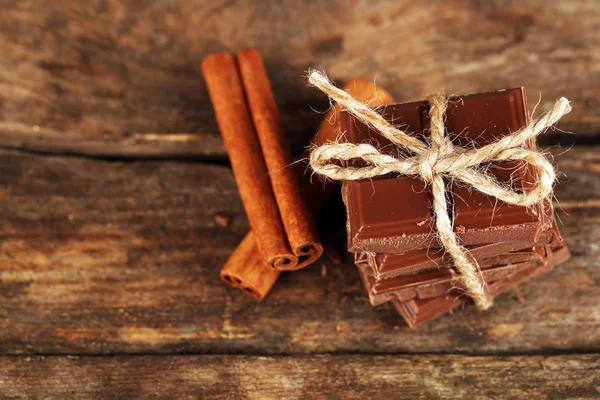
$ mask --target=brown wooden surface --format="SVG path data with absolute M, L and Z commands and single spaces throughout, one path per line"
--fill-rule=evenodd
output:
M 547 398 L 596 399 L 600 394 L 600 358 L 590 355 L 480 357 L 449 355 L 405 356 L 326 355 L 277 357 L 253 356 L 196 356 L 83 357 L 0 357 L 0 392 L 7 398 L 73 398 L 75 394 L 85 398 L 170 399 L 195 399 L 240 398 L 263 399 L 371 399 L 394 398 L 419 399 L 500 399 Z
M 445 317 L 414 331 L 408 329 L 391 307 L 370 307 L 356 270 L 350 263 L 334 264 L 326 258 L 306 270 L 285 274 L 262 304 L 219 283 L 219 268 L 249 228 L 229 168 L 182 162 L 109 162 L 85 159 L 33 155 L 12 151 L 0 152 L 0 170 L 4 171 L 0 193 L 0 206 L 4 219 L 1 233 L 0 350 L 8 354 L 33 353 L 104 353 L 233 352 L 258 353 L 359 352 L 461 352 L 468 353 L 594 350 L 600 348 L 599 304 L 600 166 L 598 148 L 576 148 L 556 157 L 559 167 L 570 179 L 557 187 L 556 195 L 568 214 L 560 213 L 562 232 L 575 257 L 535 283 L 503 295 L 490 312 L 482 313 L 471 307 L 457 315 Z M 231 225 L 223 228 L 216 220 L 217 214 L 232 217 Z M 328 230 L 344 230 L 341 222 Z M 526 300 L 525 305 L 515 301 L 518 294 Z
M 0 362 L 0 394 L 60 396 L 70 390 L 79 397 L 145 396 L 149 390 L 179 398 L 197 393 L 207 396 L 252 397 L 258 393 L 275 398 L 285 391 L 293 399 L 308 393 L 323 397 L 343 389 L 350 396 L 399 393 L 407 390 L 416 397 L 494 395 L 505 389 L 504 397 L 521 397 L 535 392 L 541 396 L 568 398 L 593 398 L 598 384 L 599 315 L 600 163 L 597 147 L 576 147 L 564 154 L 555 150 L 557 164 L 568 177 L 557 187 L 556 196 L 564 208 L 562 231 L 575 257 L 541 279 L 501 296 L 491 311 L 482 313 L 471 307 L 427 324 L 415 331 L 408 329 L 390 307 L 370 307 L 355 268 L 349 263 L 337 263 L 331 254 L 313 267 L 285 275 L 262 304 L 219 283 L 218 270 L 248 228 L 230 170 L 223 166 L 168 161 L 112 162 L 82 158 L 34 155 L 13 150 L 0 152 L 0 208 L 5 219 L 0 232 L 0 354 L 13 355 Z M 173 353 L 230 353 L 281 355 L 272 362 L 251 358 L 168 356 Z M 296 358 L 293 353 L 363 353 L 353 358 Z M 553 372 L 546 377 L 543 362 L 527 354 L 565 353 L 553 359 Z M 403 361 L 392 356 L 374 361 L 371 353 L 423 353 Z M 73 361 L 69 354 L 123 355 L 117 358 L 92 357 Z M 249 383 L 219 391 L 215 385 L 222 380 Z M 492 353 L 524 356 L 489 360 L 479 356 Z M 216 220 L 219 215 L 231 217 L 231 224 L 225 228 Z M 272 371 L 252 367 L 255 360 L 268 363 Z M 52 354 L 57 356 L 38 359 L 19 354 Z M 383 365 L 386 371 L 383 383 L 375 371 Z M 344 230 L 340 220 L 327 231 Z M 453 379 L 444 382 L 449 367 L 453 372 Z M 428 386 L 422 386 L 422 376 L 430 377 Z M 156 352 L 156 358 L 136 356 Z M 456 355 L 425 356 L 434 353 L 447 353 Z M 356 381 L 365 367 L 369 373 Z M 265 385 L 254 385 L 253 376 Z
M 0 1 L 0 271 L 0 398 L 312 398 L 399 398 L 594 398 L 599 396 L 600 318 L 600 72 L 600 6 L 595 1 L 365 1 L 361 0 L 293 2 L 156 0 L 147 2 L 101 1 Z M 350 76 L 374 77 L 401 101 L 419 99 L 444 87 L 447 92 L 464 93 L 522 85 L 528 88 L 531 110 L 542 92 L 542 108 L 562 94 L 573 101 L 574 110 L 560 126 L 575 133 L 571 137 L 548 131 L 542 143 L 576 143 L 573 149 L 551 149 L 564 176 L 555 190 L 562 232 L 574 258 L 547 275 L 500 297 L 488 313 L 469 307 L 410 331 L 390 306 L 371 307 L 343 243 L 343 209 L 334 203 L 321 223 L 327 251 L 321 261 L 305 270 L 284 274 L 262 304 L 219 282 L 219 269 L 249 229 L 198 67 L 203 57 L 213 51 L 256 46 L 264 55 L 288 136 L 298 154 L 323 116 L 310 109 L 325 110 L 328 103 L 301 77 L 308 67 L 324 68 L 339 83 Z
M 419 100 L 440 89 L 460 94 L 525 85 L 530 94 L 531 109 L 542 93 L 542 106 L 550 105 L 560 95 L 573 101 L 574 110 L 560 126 L 584 136 L 600 133 L 600 72 L 597 66 L 600 58 L 600 3 L 587 0 L 555 1 L 537 0 L 462 0 L 415 2 L 410 0 L 388 0 L 375 2 L 367 0 L 257 1 L 245 0 L 223 1 L 160 0 L 141 2 L 114 0 L 96 1 L 0 0 L 0 146 L 20 147 L 48 152 L 135 157 L 203 156 L 224 157 L 224 152 L 198 65 L 209 52 L 257 47 L 264 55 L 288 135 L 297 153 L 312 135 L 321 117 L 309 107 L 326 110 L 325 98 L 307 86 L 303 76 L 309 67 L 325 69 L 334 80 L 341 81 L 356 76 L 375 79 L 401 101 Z

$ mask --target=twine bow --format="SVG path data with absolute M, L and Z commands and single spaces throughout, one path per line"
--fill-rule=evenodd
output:
M 455 267 L 460 274 L 467 293 L 481 309 L 485 310 L 492 305 L 492 299 L 487 292 L 485 283 L 480 276 L 480 270 L 475 260 L 467 255 L 467 250 L 460 245 L 449 216 L 444 177 L 460 181 L 487 195 L 492 196 L 512 205 L 529 206 L 539 203 L 551 196 L 556 173 L 551 163 L 541 153 L 521 147 L 525 142 L 543 132 L 571 110 L 570 102 L 564 97 L 557 100 L 552 109 L 516 132 L 478 149 L 469 149 L 454 146 L 445 135 L 445 116 L 447 101 L 443 95 L 435 95 L 430 98 L 430 136 L 427 144 L 392 125 L 379 114 L 344 91 L 335 87 L 326 76 L 316 70 L 309 74 L 309 83 L 320 89 L 363 123 L 373 129 L 394 144 L 412 155 L 398 158 L 383 154 L 373 146 L 367 143 L 357 144 L 345 143 L 325 144 L 313 150 L 310 157 L 311 168 L 318 173 L 334 180 L 352 180 L 367 179 L 392 173 L 400 175 L 417 175 L 431 186 L 437 233 L 442 245 L 453 261 Z M 500 184 L 496 179 L 477 170 L 482 163 L 505 161 L 521 159 L 537 169 L 537 181 L 532 189 L 522 193 L 516 192 L 506 185 Z M 363 159 L 368 166 L 358 167 L 336 165 L 333 160 L 349 161 L 353 159 Z

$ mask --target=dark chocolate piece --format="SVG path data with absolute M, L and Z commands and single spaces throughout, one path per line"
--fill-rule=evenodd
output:
M 470 299 L 458 292 L 453 292 L 426 299 L 415 298 L 405 301 L 392 301 L 393 305 L 403 318 L 409 327 L 413 328 L 425 322 L 429 321 L 450 311 L 467 302 Z M 570 253 L 567 247 L 563 246 L 554 249 L 549 245 L 545 246 L 547 253 L 547 260 L 542 266 L 519 272 L 511 277 L 490 283 L 489 288 L 493 295 L 496 296 L 518 285 L 552 270 L 555 266 L 567 261 L 570 257 Z
M 466 299 L 456 294 L 446 294 L 440 296 L 428 299 L 414 299 L 406 301 L 392 301 L 394 307 L 404 320 L 409 327 L 414 329 L 419 325 L 434 319 L 451 311 L 465 303 Z
M 353 252 L 365 251 L 373 253 L 397 253 L 440 246 L 433 231 L 434 222 L 431 209 L 431 197 L 425 183 L 416 177 L 387 176 L 371 180 L 344 182 L 342 192 L 348 214 L 347 222 L 349 250 Z M 454 191 L 449 209 L 454 211 L 455 230 L 463 242 L 468 245 L 507 241 L 540 242 L 539 234 L 548 228 L 543 207 L 529 207 L 512 206 L 468 188 L 451 185 L 448 191 Z M 446 116 L 449 136 L 453 142 L 459 145 L 480 147 L 521 128 L 527 121 L 523 88 L 473 95 L 451 99 Z M 386 107 L 382 115 L 388 120 L 419 137 L 423 137 L 427 127 L 428 102 L 417 102 Z M 347 112 L 340 117 L 341 129 L 346 132 L 346 139 L 351 143 L 375 142 L 384 154 L 397 154 L 399 150 L 385 139 L 356 120 Z M 533 168 L 523 168 L 523 163 L 503 162 L 488 169 L 500 181 L 509 182 L 518 190 L 529 187 L 535 180 Z
M 467 302 L 469 298 L 458 292 L 454 292 L 435 297 L 424 299 L 415 298 L 404 301 L 393 301 L 392 303 L 403 318 L 409 327 L 414 328 L 423 323 L 429 321 L 450 311 Z M 489 286 L 494 295 L 498 295 L 524 281 L 528 280 L 535 270 L 547 273 L 547 269 L 532 267 L 531 268 L 504 280 L 490 283 Z
M 356 265 L 360 267 L 372 283 L 372 293 L 378 293 L 403 288 L 423 285 L 439 281 L 440 279 L 447 280 L 457 279 L 460 275 L 453 267 L 439 268 L 431 269 L 412 274 L 398 275 L 387 278 L 377 278 L 373 271 L 372 259 L 366 257 L 367 262 L 360 262 L 364 256 L 363 254 L 355 254 Z M 529 261 L 543 261 L 546 252 L 543 245 L 512 252 L 506 253 L 478 260 L 479 267 L 484 270 L 504 265 L 513 264 Z
M 451 263 L 446 263 L 437 268 L 424 269 L 417 272 L 398 274 L 381 279 L 381 274 L 377 274 L 377 256 L 388 256 L 379 254 L 374 257 L 367 253 L 355 253 L 355 263 L 361 270 L 362 278 L 369 294 L 370 300 L 374 305 L 387 301 L 394 296 L 403 299 L 409 298 L 417 293 L 419 297 L 424 298 L 425 289 L 437 296 L 445 293 L 431 289 L 434 283 L 454 281 L 458 279 L 458 274 L 452 267 Z M 528 248 L 501 254 L 494 254 L 499 250 L 508 250 L 521 247 L 517 244 L 511 243 L 500 243 L 495 246 L 471 246 L 470 254 L 476 258 L 480 267 L 484 270 L 503 271 L 497 267 L 513 264 L 535 261 L 542 262 L 551 257 L 553 253 L 552 249 L 558 249 L 564 247 L 563 242 L 555 222 L 546 232 L 545 239 L 548 243 L 535 245 Z M 496 272 L 488 271 L 484 273 L 484 278 L 488 281 L 501 279 Z M 398 265 L 402 267 L 403 255 L 393 255 Z M 417 291 L 406 289 L 419 287 Z M 408 252 L 414 253 L 419 251 Z
M 369 274 L 369 268 L 359 267 L 360 274 L 368 293 L 371 304 L 375 306 L 388 301 L 397 300 L 405 301 L 415 298 L 428 298 L 445 294 L 454 289 L 464 288 L 462 283 L 457 279 L 459 275 L 452 269 L 448 269 L 420 274 L 420 279 L 415 279 L 411 276 L 393 278 L 377 282 Z M 519 263 L 496 265 L 482 270 L 483 279 L 488 282 L 504 279 L 519 271 L 543 265 L 543 258 L 534 253 L 521 256 Z
M 383 253 L 356 253 L 368 258 L 369 262 L 372 267 L 375 278 L 380 279 L 387 279 L 397 276 L 412 275 L 417 273 L 451 267 L 452 263 L 447 254 L 445 255 L 443 249 L 436 248 L 434 249 L 425 249 L 409 251 L 401 254 Z M 493 257 L 516 251 L 535 247 L 537 243 L 525 242 L 500 242 L 487 244 L 467 246 L 471 256 L 478 260 L 485 260 L 487 261 Z M 549 243 L 552 237 L 551 233 L 547 232 L 542 243 Z M 493 265 L 489 263 L 486 265 Z

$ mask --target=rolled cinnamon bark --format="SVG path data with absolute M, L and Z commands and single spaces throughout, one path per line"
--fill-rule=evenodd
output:
M 273 275 L 273 270 L 260 263 L 260 256 L 256 250 L 254 232 L 250 231 L 246 236 L 232 255 L 221 271 L 221 277 L 230 276 L 236 278 L 240 282 L 224 279 L 224 282 L 235 287 L 241 287 L 242 283 L 246 287 L 255 288 L 259 295 L 254 297 L 260 299 L 264 298 L 279 274 L 276 270 L 277 276 Z M 299 182 L 301 192 L 305 199 L 314 220 L 322 207 L 328 199 L 337 185 L 331 181 L 322 181 L 316 176 L 311 177 L 311 172 L 306 170 L 306 163 L 298 163 L 293 165 Z M 373 107 L 393 103 L 393 97 L 383 89 L 377 87 L 371 82 L 360 79 L 350 79 L 343 88 L 358 100 L 364 102 L 369 101 Z M 328 111 L 317 132 L 311 141 L 311 145 L 317 146 L 336 139 L 339 133 L 337 119 L 341 110 L 337 103 Z M 272 279 L 273 283 L 267 285 L 263 283 Z M 303 156 L 308 157 L 308 150 Z
M 282 270 L 294 270 L 302 268 L 312 263 L 322 255 L 323 250 L 315 223 L 309 212 L 299 188 L 297 175 L 292 167 L 292 155 L 285 136 L 278 109 L 260 53 L 253 49 L 237 52 L 237 58 L 242 82 L 267 169 L 281 218 L 292 253 L 299 258 L 297 265 L 289 264 L 277 267 Z
M 281 271 L 272 268 L 266 267 L 256 253 L 256 248 L 253 235 L 248 234 L 237 247 L 230 257 L 220 273 L 221 279 L 227 284 L 233 287 L 241 289 L 247 294 L 258 300 L 262 300 L 269 291 L 279 276 Z
M 298 259 L 291 251 L 281 219 L 261 149 L 246 101 L 244 92 L 237 65 L 233 56 L 227 53 L 217 53 L 209 56 L 202 62 L 202 69 L 222 137 L 228 152 L 234 176 L 251 228 L 260 239 L 256 245 L 261 258 L 266 265 L 278 269 L 286 269 L 297 265 Z

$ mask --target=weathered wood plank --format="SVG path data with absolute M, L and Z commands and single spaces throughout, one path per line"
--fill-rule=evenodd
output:
M 419 399 L 513 399 L 517 398 L 554 399 L 592 399 L 600 396 L 600 356 L 595 354 L 519 357 L 479 357 L 448 355 L 406 356 L 338 355 L 266 357 L 246 356 L 196 356 L 40 357 L 0 357 L 0 393 L 7 398 L 76 398 L 181 399 L 186 398 L 219 399 L 223 398 L 278 399 L 333 399 L 396 398 Z
M 307 86 L 303 77 L 308 67 L 324 68 L 338 82 L 353 76 L 374 77 L 401 101 L 419 99 L 442 88 L 451 93 L 466 93 L 524 85 L 529 89 L 531 108 L 541 91 L 544 107 L 561 95 L 573 100 L 574 110 L 560 126 L 583 135 L 600 133 L 600 72 L 597 67 L 600 57 L 600 4 L 593 1 L 548 2 L 543 0 L 473 1 L 461 0 L 420 2 L 389 0 L 376 2 L 361 0 L 344 1 L 314 0 L 299 6 L 296 1 L 260 2 L 245 0 L 223 1 L 158 0 L 150 2 L 21 0 L 0 2 L 0 145 L 41 151 L 123 157 L 225 156 L 198 65 L 204 56 L 213 51 L 256 47 L 264 54 L 289 137 L 296 152 L 309 140 L 321 116 L 309 108 L 326 109 L 325 99 Z
M 154 352 L 238 352 L 253 353 L 358 352 L 455 352 L 476 353 L 600 349 L 600 263 L 600 156 L 597 147 L 575 148 L 556 158 L 561 169 L 570 179 L 557 187 L 556 195 L 568 214 L 561 213 L 562 230 L 575 258 L 547 276 L 499 298 L 491 311 L 482 314 L 472 307 L 430 323 L 415 331 L 408 330 L 390 306 L 370 307 L 356 271 L 350 262 L 337 264 L 326 257 L 313 267 L 284 275 L 264 302 L 257 302 L 219 282 L 218 270 L 249 228 L 229 168 L 178 162 L 110 162 L 73 157 L 69 158 L 41 156 L 11 151 L 0 151 L 0 209 L 3 221 L 0 227 L 0 352 L 5 354 L 38 353 L 96 354 Z M 331 222 L 326 231 L 343 231 L 343 221 Z M 226 228 L 216 221 L 217 214 L 233 218 Z M 518 295 L 525 299 L 525 304 L 516 301 Z

